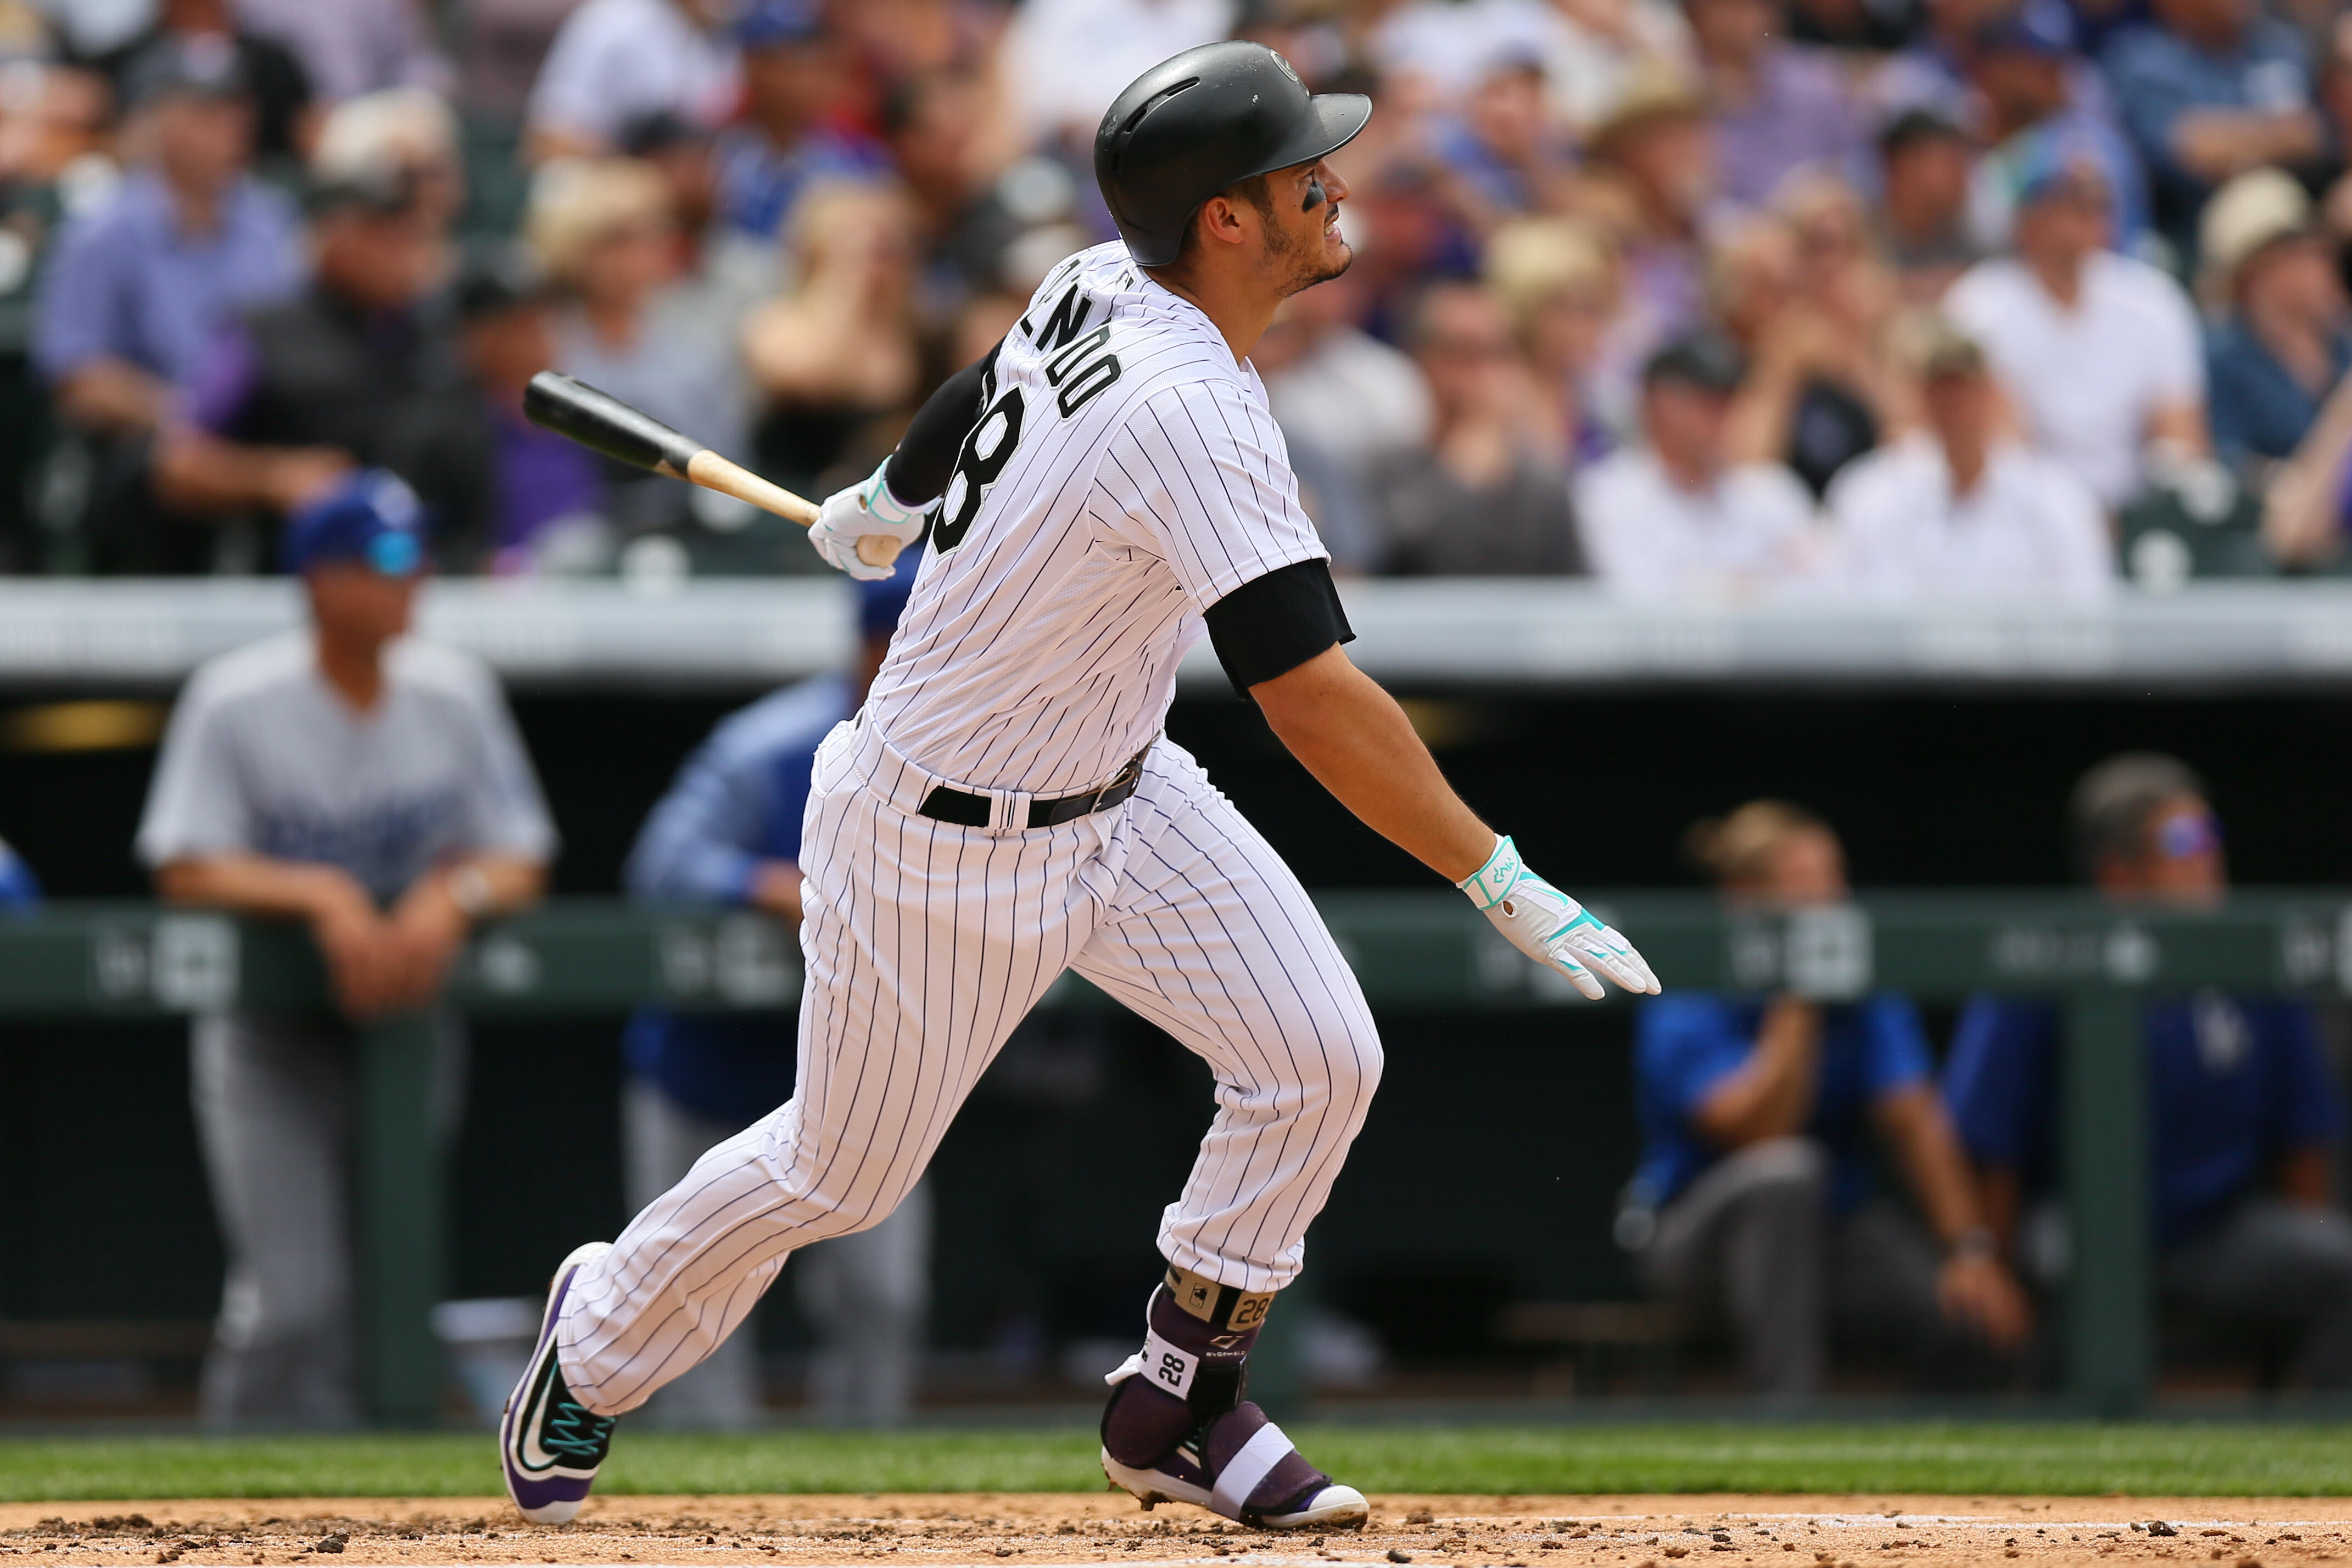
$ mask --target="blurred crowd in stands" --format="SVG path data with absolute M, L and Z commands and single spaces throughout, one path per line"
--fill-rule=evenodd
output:
M 1278 47 L 1317 89 L 1371 91 L 1372 126 L 1340 156 L 1354 268 L 1294 300 L 1256 356 L 1307 502 L 1342 570 L 1369 574 L 1590 574 L 1634 602 L 1910 601 L 1984 595 L 2095 605 L 2120 583 L 2334 570 L 2352 513 L 2352 20 L 2325 0 L 0 0 L 0 570 L 37 575 L 278 570 L 282 521 L 362 465 L 398 472 L 426 501 L 442 571 L 620 575 L 634 580 L 820 570 L 791 526 L 724 498 L 617 471 L 522 422 L 520 388 L 540 369 L 572 372 L 814 497 L 867 471 L 932 385 L 996 340 L 1054 262 L 1112 233 L 1090 173 L 1094 123 L 1120 85 L 1181 47 L 1236 34 Z

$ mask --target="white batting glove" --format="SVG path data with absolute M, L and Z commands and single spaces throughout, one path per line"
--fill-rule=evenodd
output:
M 874 567 L 857 555 L 858 539 L 877 535 L 896 539 L 902 548 L 912 543 L 923 534 L 924 519 L 920 510 L 908 510 L 892 496 L 885 478 L 887 458 L 866 481 L 835 493 L 821 505 L 819 519 L 809 529 L 810 543 L 825 561 L 854 578 L 876 581 L 894 575 L 895 563 Z
M 1525 867 L 1512 839 L 1503 835 L 1484 867 L 1458 885 L 1512 944 L 1538 962 L 1562 971 L 1587 999 L 1601 1000 L 1605 991 L 1594 970 L 1631 993 L 1657 994 L 1662 988 L 1644 959 L 1619 932 L 1597 920 L 1575 900 Z

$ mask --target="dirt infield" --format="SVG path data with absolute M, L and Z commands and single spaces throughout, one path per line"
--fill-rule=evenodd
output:
M 1723 1495 L 1675 1497 L 1377 1497 L 1370 1531 L 1307 1537 L 1249 1531 L 1178 1505 L 1146 1513 L 1122 1495 L 877 1495 L 595 1499 L 575 1524 L 552 1530 L 524 1525 L 502 1500 L 289 1500 L 0 1505 L 0 1552 L 60 1564 L 286 1565 L 626 1564 L 718 1568 L 761 1563 L 828 1568 L 897 1555 L 914 1568 L 1134 1562 L 1319 1568 L 1325 1563 L 1421 1564 L 1423 1568 L 1689 1568 L 1740 1563 L 1853 1568 L 1923 1555 L 1941 1564 L 2091 1563 L 2102 1560 L 2271 1564 L 2352 1560 L 2352 1499 L 2273 1500 Z

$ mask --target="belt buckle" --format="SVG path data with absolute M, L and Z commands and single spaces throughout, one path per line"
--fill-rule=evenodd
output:
M 1139 780 L 1140 773 L 1140 764 L 1135 759 L 1130 759 L 1129 763 L 1102 787 L 1093 793 L 1093 802 L 1089 808 L 1089 811 L 1101 810 L 1101 798 Z
M 1092 814 L 1103 809 L 1103 799 L 1124 786 L 1139 781 L 1143 758 L 1139 754 L 1134 758 L 1111 779 L 1093 791 L 1072 795 L 1054 803 L 1056 808 L 1066 807 L 1084 801 L 1083 809 L 1072 812 L 1060 820 L 1069 821 L 1080 816 Z

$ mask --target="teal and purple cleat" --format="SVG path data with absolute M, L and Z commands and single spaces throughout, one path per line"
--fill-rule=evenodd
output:
M 526 1371 L 506 1404 L 499 1430 L 500 1457 L 507 1491 L 525 1518 L 535 1523 L 570 1522 L 586 1499 L 609 1447 L 615 1418 L 595 1415 L 576 1402 L 563 1382 L 556 1348 L 556 1330 L 564 1301 L 580 1267 L 609 1250 L 609 1243 L 594 1242 L 574 1249 L 558 1268 L 551 1284 L 539 1339 Z

